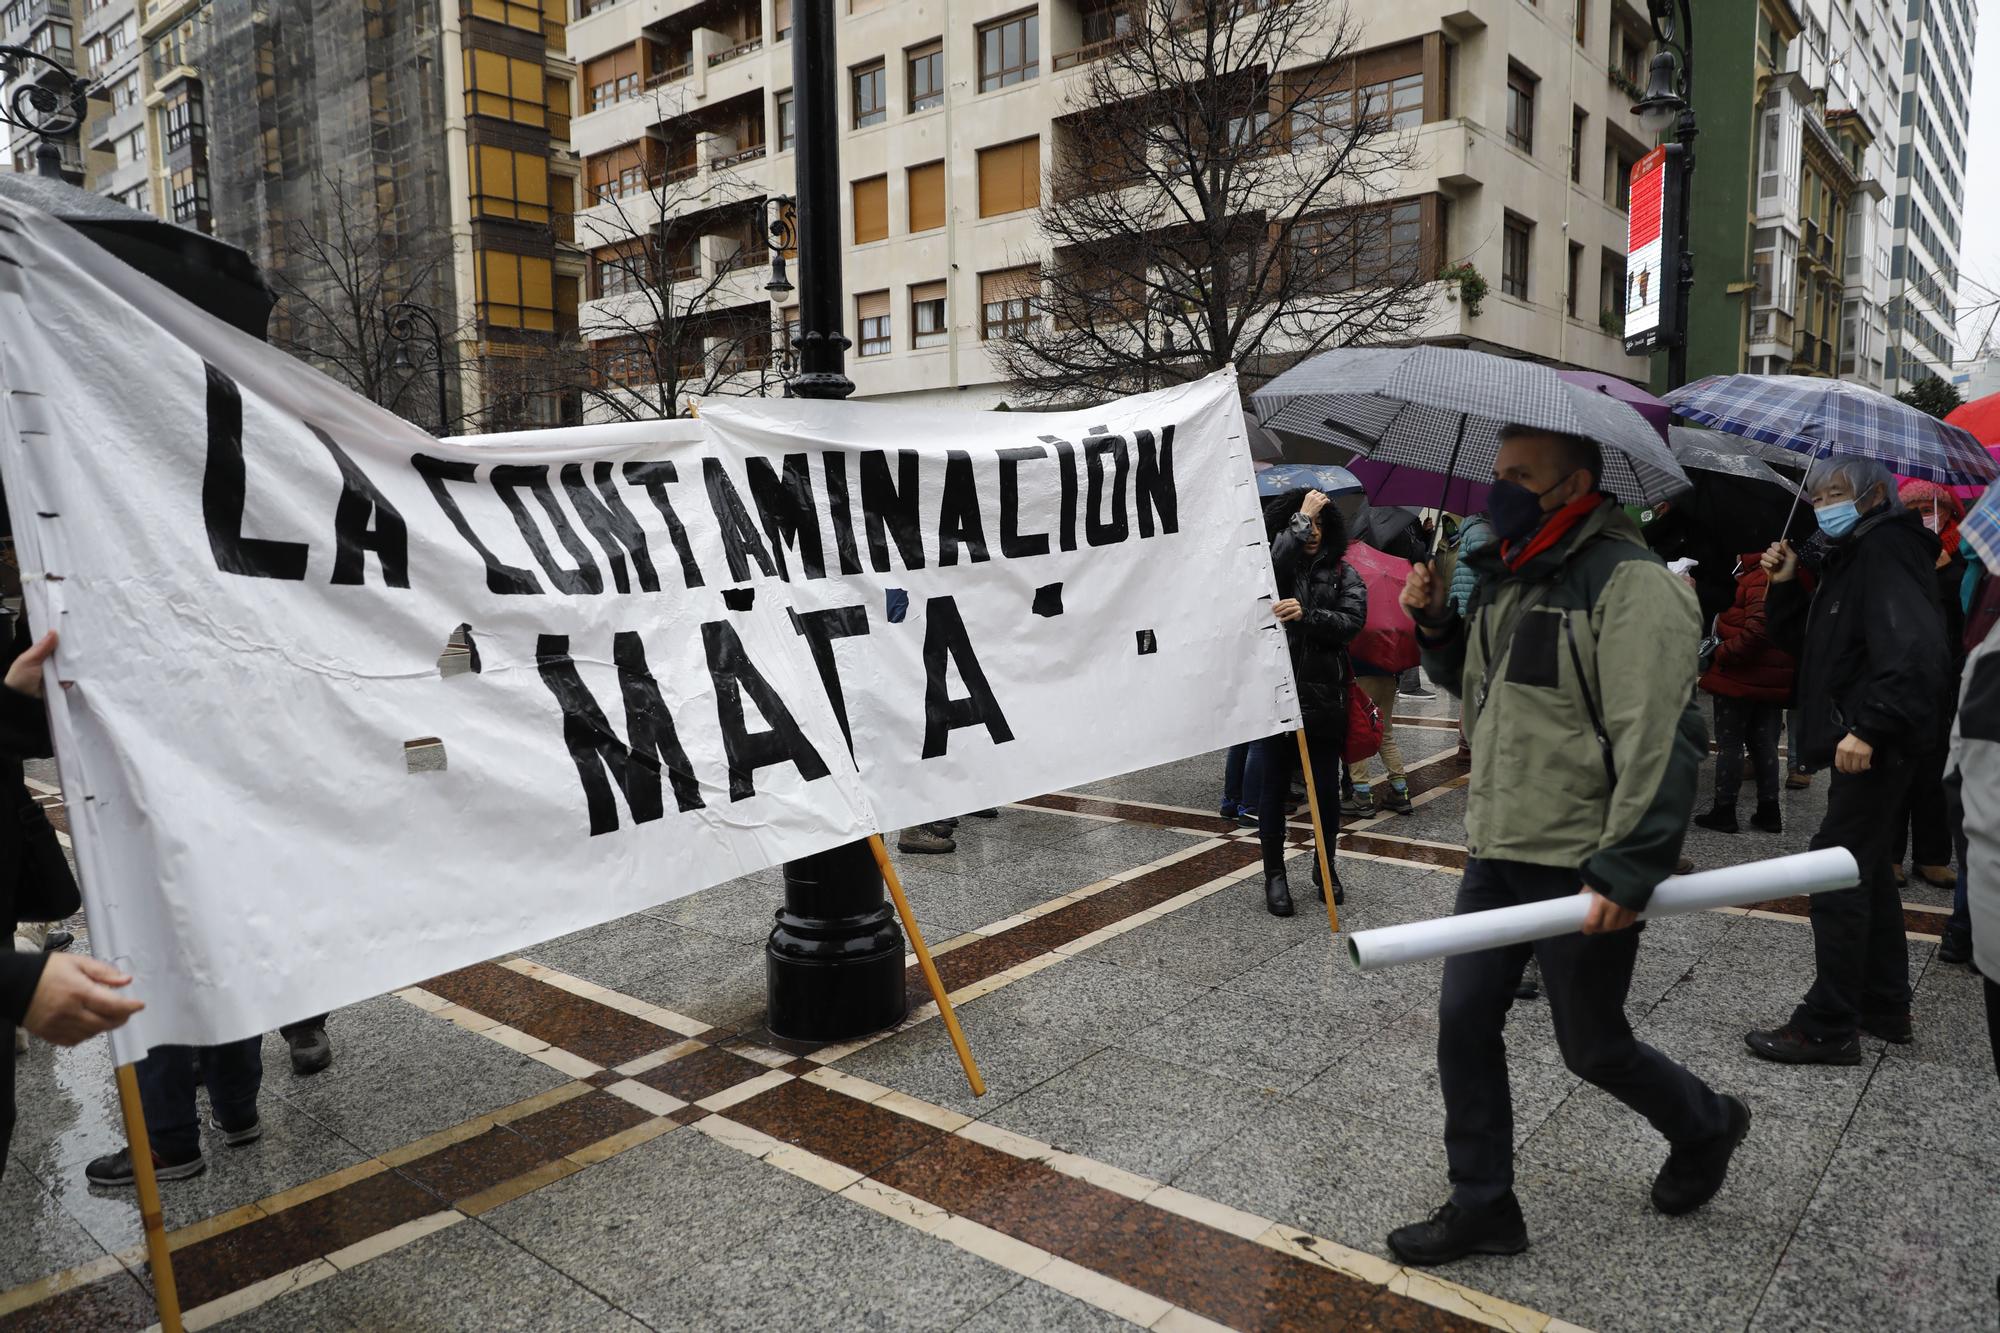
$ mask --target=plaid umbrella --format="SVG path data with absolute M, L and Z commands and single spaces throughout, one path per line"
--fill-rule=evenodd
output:
M 1666 395 L 1677 416 L 1815 458 L 1840 455 L 1870 457 L 1886 464 L 1896 473 L 1952 485 L 1982 485 L 2000 475 L 2000 467 L 1966 430 L 1947 424 L 1875 390 L 1844 381 L 1808 376 L 1734 374 L 1709 376 Z
M 1780 487 L 1790 496 L 1800 495 L 1799 487 L 1781 475 L 1749 448 L 1744 439 L 1721 432 L 1674 426 L 1669 428 L 1669 445 L 1684 468 L 1723 474 Z
M 1972 547 L 1988 570 L 2000 570 L 2000 486 L 1988 489 L 1985 497 L 1960 521 L 1959 532 L 1961 539 Z
M 1687 488 L 1690 483 L 1657 433 L 1629 406 L 1606 395 L 1565 381 L 1547 366 L 1469 350 L 1420 346 L 1411 348 L 1343 348 L 1322 353 L 1285 372 L 1251 397 L 1251 407 L 1265 427 L 1356 450 L 1374 461 L 1467 480 L 1488 480 L 1499 449 L 1499 430 L 1510 424 L 1591 438 L 1604 453 L 1603 487 L 1623 502 L 1649 505 Z

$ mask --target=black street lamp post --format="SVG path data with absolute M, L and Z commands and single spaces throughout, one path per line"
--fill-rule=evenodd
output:
M 38 135 L 35 157 L 37 175 L 62 180 L 64 169 L 63 155 L 56 140 L 75 134 L 85 118 L 89 84 L 48 56 L 21 46 L 0 46 L 0 121 Z
M 794 396 L 791 383 L 797 367 L 790 330 L 784 316 L 784 301 L 796 291 L 787 273 L 787 254 L 796 254 L 797 236 L 796 200 L 792 196 L 778 195 L 766 200 L 766 208 L 776 210 L 767 216 L 768 244 L 771 254 L 771 276 L 765 287 L 776 307 L 773 335 L 777 353 L 777 366 L 785 398 Z
M 785 899 L 767 943 L 767 1024 L 773 1036 L 804 1041 L 838 1041 L 878 1031 L 899 1021 L 905 1012 L 903 939 L 867 842 L 847 844 L 785 865 Z M 799 303 L 798 370 L 790 382 L 791 394 L 799 398 L 845 399 L 854 389 L 844 372 L 845 335 L 841 273 L 838 66 L 833 0 L 796 0 L 792 38 L 796 116 L 796 230 Z
M 449 420 L 448 401 L 448 378 L 442 330 L 434 315 L 424 306 L 403 300 L 390 306 L 383 312 L 388 335 L 396 347 L 390 364 L 397 369 L 415 369 L 419 363 L 409 349 L 421 339 L 429 342 L 431 362 L 436 381 L 438 435 L 445 434 Z
M 1688 325 L 1695 262 L 1690 239 L 1691 200 L 1697 130 L 1693 99 L 1691 0 L 1648 0 L 1649 18 L 1659 49 L 1652 58 L 1645 96 L 1632 107 L 1644 128 L 1656 135 L 1673 128 L 1675 141 L 1667 146 L 1667 171 L 1672 184 L 1671 208 L 1662 209 L 1662 255 L 1672 255 L 1677 266 L 1672 308 L 1665 312 L 1672 324 L 1661 331 L 1667 348 L 1667 389 L 1680 388 L 1687 380 Z

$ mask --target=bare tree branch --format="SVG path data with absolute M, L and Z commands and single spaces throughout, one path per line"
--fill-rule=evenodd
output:
M 1092 400 L 1197 378 L 1234 362 L 1249 389 L 1320 347 L 1409 337 L 1430 315 L 1428 286 L 1440 267 L 1416 200 L 1396 201 L 1392 192 L 1417 162 L 1404 126 L 1412 114 L 1392 84 L 1370 83 L 1355 61 L 1358 32 L 1343 11 L 1294 0 L 1131 0 L 1059 118 L 1038 226 L 1050 256 L 1040 269 L 1040 317 L 989 345 L 1000 368 L 1035 402 L 1058 404 Z

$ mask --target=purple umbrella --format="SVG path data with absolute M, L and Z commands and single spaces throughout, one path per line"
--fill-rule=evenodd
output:
M 1621 378 L 1593 371 L 1577 370 L 1561 370 L 1556 372 L 1560 378 L 1574 384 L 1604 393 L 1615 400 L 1631 405 L 1666 441 L 1672 411 L 1671 407 L 1659 398 Z

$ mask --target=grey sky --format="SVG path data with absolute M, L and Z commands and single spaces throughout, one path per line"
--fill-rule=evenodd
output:
M 1965 208 L 1963 212 L 1961 270 L 1979 288 L 1968 284 L 1961 293 L 1958 340 L 1966 357 L 1977 351 L 1981 337 L 2000 310 L 2000 0 L 1980 0 L 1979 34 L 1975 49 L 1967 159 Z M 2000 327 L 1994 328 L 1994 349 L 2000 350 Z

